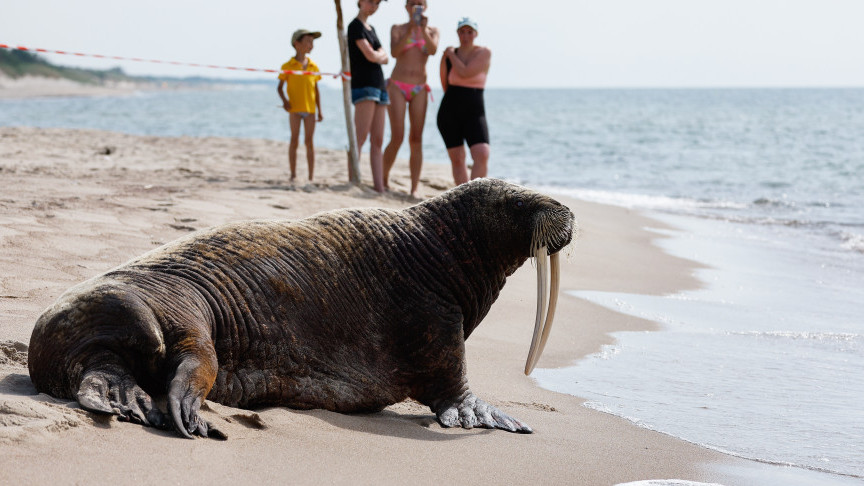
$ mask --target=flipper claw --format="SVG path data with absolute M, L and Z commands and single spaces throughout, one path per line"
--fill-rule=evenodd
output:
M 150 396 L 136 384 L 133 378 L 124 372 L 109 368 L 110 369 L 94 370 L 86 373 L 80 384 L 76 397 L 82 408 L 95 413 L 117 415 L 119 420 L 160 428 L 164 428 L 167 421 L 165 415 L 154 405 Z
M 493 429 L 499 429 L 519 433 L 532 433 L 533 431 L 528 425 L 504 413 L 497 408 L 480 399 L 468 390 L 457 398 L 446 400 L 441 400 L 432 407 L 440 424 L 446 428 L 460 426 L 466 429 L 471 429 L 475 427 Z
M 226 435 L 200 416 L 199 412 L 204 399 L 205 390 L 200 390 L 192 386 L 188 370 L 196 368 L 191 364 L 185 365 L 180 366 L 170 385 L 168 396 L 168 408 L 175 430 L 184 437 L 192 439 L 195 435 L 222 440 L 228 439 Z

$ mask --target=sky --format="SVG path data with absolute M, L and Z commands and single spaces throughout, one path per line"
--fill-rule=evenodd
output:
M 444 46 L 457 45 L 456 24 L 461 17 L 470 16 L 480 24 L 477 43 L 493 50 L 488 88 L 809 87 L 864 87 L 864 0 L 542 0 L 429 0 L 429 23 L 441 29 L 441 48 L 428 62 L 429 85 L 439 88 L 438 69 Z M 236 1 L 220 0 L 152 0 L 132 3 L 114 0 L 8 0 L 0 11 L 0 44 L 118 56 L 275 70 L 294 54 L 289 37 L 299 27 L 323 32 L 311 55 L 323 72 L 339 72 L 341 65 L 336 30 L 335 3 L 329 0 Z M 121 66 L 127 73 L 178 76 L 198 75 L 229 78 L 272 78 L 267 74 L 50 55 L 45 57 L 57 64 L 101 69 Z M 388 51 L 390 26 L 408 20 L 404 0 L 384 1 L 370 20 Z M 342 0 L 345 25 L 357 14 L 356 0 Z M 338 81 L 327 77 L 323 83 L 338 86 Z M 384 67 L 385 75 L 391 72 L 394 60 Z

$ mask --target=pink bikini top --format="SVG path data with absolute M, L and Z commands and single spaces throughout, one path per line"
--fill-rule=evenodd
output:
M 415 34 L 409 37 L 409 42 L 401 51 L 404 52 L 413 47 L 416 47 L 420 49 L 426 54 L 426 48 L 425 46 L 426 42 L 425 38 L 421 35 L 414 35 L 416 34 L 420 34 L 419 30 L 415 30 Z

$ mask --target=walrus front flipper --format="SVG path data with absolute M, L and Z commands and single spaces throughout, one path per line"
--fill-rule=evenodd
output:
M 165 429 L 170 427 L 170 422 L 167 418 L 159 409 L 155 407 L 151 398 L 121 366 L 107 364 L 95 369 L 88 370 L 83 377 L 76 396 L 78 402 L 84 409 L 98 413 L 119 415 L 119 419 L 148 426 Z
M 184 437 L 191 438 L 196 435 L 222 440 L 226 440 L 227 436 L 199 415 L 200 408 L 215 379 L 215 351 L 213 351 L 212 364 L 207 358 L 203 359 L 208 364 L 204 364 L 195 356 L 191 356 L 184 359 L 178 367 L 176 373 L 169 386 L 168 399 L 168 409 L 173 421 L 174 428 Z M 210 354 L 205 350 L 201 350 L 200 354 Z
M 429 407 L 435 412 L 439 423 L 444 427 L 462 427 L 468 429 L 476 427 L 494 429 L 502 429 L 510 432 L 525 433 L 533 433 L 532 429 L 526 424 L 502 412 L 497 408 L 480 399 L 469 390 L 452 399 L 438 400 Z

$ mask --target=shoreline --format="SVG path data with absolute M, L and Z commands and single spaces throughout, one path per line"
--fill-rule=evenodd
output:
M 854 320 L 847 322 L 843 312 L 815 314 L 813 308 L 846 309 L 854 297 L 844 289 L 860 289 L 861 264 L 845 260 L 853 255 L 834 252 L 841 258 L 812 260 L 805 246 L 787 244 L 786 234 L 735 221 L 716 221 L 694 215 L 642 210 L 648 216 L 672 226 L 675 230 L 653 229 L 664 236 L 657 244 L 667 253 L 702 263 L 697 273 L 704 285 L 697 289 L 656 297 L 636 293 L 577 291 L 573 295 L 628 315 L 648 317 L 663 323 L 659 333 L 616 333 L 616 344 L 602 352 L 601 359 L 582 360 L 563 373 L 550 372 L 540 381 L 551 389 L 585 397 L 589 406 L 724 454 L 789 469 L 788 475 L 803 484 L 854 484 L 862 479 L 855 438 L 842 435 L 858 422 L 853 389 L 839 385 L 860 360 L 854 349 L 860 349 L 860 334 Z M 820 373 L 820 364 L 844 358 L 848 365 Z M 567 385 L 567 376 L 580 376 L 578 384 Z M 843 272 L 832 270 L 840 262 L 848 263 Z M 833 404 L 830 413 L 824 410 L 824 403 Z M 829 445 L 821 438 L 833 437 Z M 638 366 L 640 374 L 629 373 Z
M 533 436 L 517 436 L 498 431 L 441 429 L 428 409 L 410 401 L 397 404 L 376 415 L 353 415 L 271 408 L 247 412 L 208 402 L 207 419 L 223 424 L 230 441 L 185 441 L 167 433 L 85 413 L 68 402 L 35 394 L 20 352 L 13 352 L 15 342 L 26 344 L 35 319 L 64 289 L 190 231 L 234 220 L 260 218 L 297 218 L 334 207 L 359 206 L 407 207 L 410 203 L 406 162 L 400 160 L 394 170 L 393 193 L 381 196 L 368 189 L 368 159 L 361 160 L 362 187 L 349 186 L 343 152 L 317 149 L 315 184 L 287 183 L 286 143 L 263 140 L 136 136 L 104 131 L 0 127 L 0 179 L 6 189 L 0 197 L 0 342 L 6 357 L 0 361 L 0 443 L 10 452 L 0 457 L 0 466 L 14 479 L 29 483 L 86 481 L 98 474 L 106 480 L 122 480 L 132 473 L 143 479 L 190 483 L 189 466 L 198 466 L 194 480 L 285 481 L 352 483 L 359 476 L 371 482 L 418 482 L 439 481 L 460 481 L 464 472 L 480 473 L 486 483 L 571 482 L 578 484 L 612 484 L 639 480 L 676 478 L 730 484 L 758 484 L 777 469 L 719 453 L 582 406 L 582 399 L 542 389 L 521 372 L 533 322 L 534 274 L 529 261 L 511 277 L 491 311 L 466 344 L 469 381 L 477 394 L 535 427 Z M 604 290 L 658 295 L 699 287 L 693 272 L 698 264 L 666 254 L 652 242 L 661 237 L 644 229 L 663 224 L 627 209 L 560 198 L 573 209 L 581 228 L 580 237 L 562 269 L 562 290 Z M 564 367 L 612 342 L 611 332 L 657 330 L 656 323 L 618 313 L 562 293 L 554 330 L 538 367 Z M 451 186 L 449 167 L 426 164 L 420 193 L 427 198 Z M 158 460 L 165 468 L 144 470 L 140 464 Z M 248 464 L 267 464 L 247 471 Z M 103 472 L 105 460 L 113 465 Z

